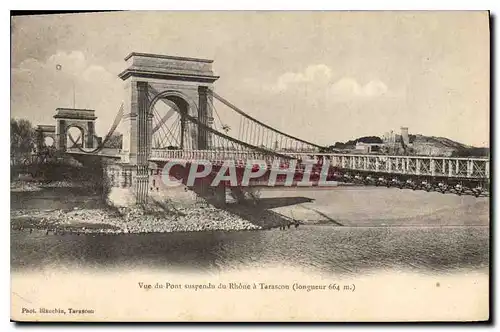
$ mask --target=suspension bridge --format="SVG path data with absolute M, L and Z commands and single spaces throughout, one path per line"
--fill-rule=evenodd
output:
M 94 131 L 95 114 L 90 110 L 58 109 L 56 116 L 57 123 L 53 131 L 56 149 L 75 155 L 97 155 L 115 160 L 106 167 L 106 175 L 113 187 L 132 192 L 137 203 L 146 203 L 150 191 L 160 191 L 163 166 L 169 162 L 178 162 L 177 166 L 171 169 L 170 175 L 186 184 L 189 166 L 209 162 L 213 167 L 211 172 L 195 183 L 193 190 L 203 193 L 211 189 L 219 200 L 224 200 L 225 190 L 229 188 L 242 198 L 242 175 L 252 160 L 265 161 L 265 171 L 249 183 L 249 187 L 258 187 L 267 181 L 273 168 L 286 169 L 293 174 L 292 185 L 300 187 L 300 183 L 306 176 L 315 185 L 321 186 L 321 175 L 327 180 L 354 184 L 393 187 L 449 193 L 480 196 L 489 196 L 490 174 L 489 158 L 460 158 L 423 156 L 331 153 L 322 146 L 289 134 L 260 121 L 215 92 L 214 83 L 218 78 L 212 71 L 212 60 L 140 53 L 132 53 L 125 58 L 127 68 L 119 74 L 125 85 L 125 98 L 116 115 L 114 122 L 104 139 L 96 139 Z M 229 162 L 235 165 L 237 172 L 237 184 L 222 181 L 216 188 L 207 188 L 206 184 L 214 178 L 217 172 Z M 122 148 L 111 151 L 105 147 L 119 126 L 123 137 Z M 70 127 L 77 127 L 81 134 L 76 139 L 67 133 Z M 285 185 L 287 174 L 277 177 L 276 186 Z M 328 163 L 326 174 L 322 174 L 324 163 Z M 68 136 L 71 144 L 67 144 Z

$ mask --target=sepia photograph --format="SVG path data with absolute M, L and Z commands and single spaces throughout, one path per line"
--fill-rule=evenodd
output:
M 18 322 L 472 322 L 490 320 L 490 12 L 484 11 L 113 11 L 11 15 L 10 214 L 11 320 Z

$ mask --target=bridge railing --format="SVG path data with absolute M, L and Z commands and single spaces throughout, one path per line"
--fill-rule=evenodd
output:
M 283 153 L 299 161 L 298 168 L 304 169 L 304 165 L 299 162 L 303 160 L 315 160 L 319 165 L 327 160 L 332 167 L 347 170 L 410 175 L 431 176 L 439 176 L 461 178 L 488 179 L 490 175 L 489 159 L 479 158 L 459 158 L 443 157 L 409 156 L 369 155 L 315 153 L 313 154 L 304 153 Z M 282 164 L 287 164 L 289 161 L 259 152 L 223 150 L 156 150 L 152 149 L 150 160 L 205 160 L 217 163 L 221 163 L 227 160 L 238 162 L 245 162 L 249 160 L 255 160 L 264 161 L 269 165 L 278 160 Z
M 463 158 L 441 157 L 419 156 L 404 156 L 370 155 L 340 154 L 319 153 L 314 155 L 301 153 L 287 154 L 295 158 L 304 160 L 312 158 L 320 162 L 325 159 L 329 160 L 331 166 L 346 169 L 362 171 L 429 176 L 437 176 L 486 179 L 490 177 L 490 163 L 489 159 L 483 158 Z
M 217 163 L 222 163 L 226 161 L 245 162 L 249 160 L 264 161 L 269 165 L 277 161 L 281 163 L 286 163 L 288 160 L 271 155 L 255 151 L 217 150 L 168 150 L 152 149 L 151 151 L 150 160 L 193 160 L 200 161 L 204 160 Z

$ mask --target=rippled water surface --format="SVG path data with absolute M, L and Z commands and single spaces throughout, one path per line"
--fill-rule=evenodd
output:
M 243 232 L 176 233 L 139 235 L 74 235 L 56 236 L 37 231 L 31 234 L 16 232 L 12 234 L 12 246 L 11 261 L 13 269 L 32 268 L 38 269 L 56 267 L 71 269 L 76 268 L 133 268 L 142 267 L 162 269 L 203 270 L 217 270 L 245 266 L 271 266 L 275 264 L 305 267 L 339 273 L 357 273 L 361 271 L 399 268 L 404 269 L 431 270 L 482 269 L 488 266 L 489 229 L 485 227 L 404 228 L 362 227 L 305 226 L 298 229 Z
M 330 272 L 351 274 L 366 271 L 389 269 L 415 270 L 421 272 L 430 271 L 487 270 L 489 260 L 489 200 L 421 192 L 390 190 L 362 190 L 350 189 L 345 191 L 314 192 L 304 191 L 296 192 L 290 191 L 268 192 L 263 194 L 263 200 L 273 211 L 302 220 L 327 221 L 327 225 L 304 225 L 296 229 L 235 232 L 171 233 L 139 235 L 135 234 L 109 235 L 48 235 L 43 231 L 11 231 L 11 266 L 15 270 L 62 268 L 73 271 L 82 268 L 105 270 L 145 268 L 164 270 L 218 271 L 235 268 L 279 266 L 286 266 Z M 282 203 L 299 196 L 309 198 L 311 202 L 286 206 Z M 26 206 L 36 201 L 30 198 L 26 201 Z

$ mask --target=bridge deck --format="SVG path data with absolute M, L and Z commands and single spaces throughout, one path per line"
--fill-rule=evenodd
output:
M 103 149 L 96 153 L 87 153 L 82 151 L 78 149 L 70 149 L 70 148 L 66 150 L 66 153 L 76 155 L 93 155 L 105 157 L 114 158 L 118 159 L 121 158 L 121 154 L 119 149 Z
M 297 160 L 299 168 L 305 168 L 306 161 L 311 161 L 315 164 L 321 164 L 328 161 L 332 167 L 347 170 L 376 173 L 411 175 L 424 176 L 458 178 L 477 179 L 488 180 L 490 175 L 489 159 L 483 158 L 458 158 L 446 157 L 412 156 L 366 155 L 330 153 L 301 153 L 279 152 L 288 156 L 292 159 Z M 222 163 L 229 160 L 245 163 L 252 160 L 264 161 L 269 165 L 278 162 L 282 164 L 288 164 L 291 160 L 286 160 L 262 153 L 256 152 L 247 152 L 226 150 L 222 151 L 210 150 L 156 150 L 152 149 L 150 159 L 152 161 L 171 161 L 175 160 L 190 161 L 208 161 L 214 163 Z

